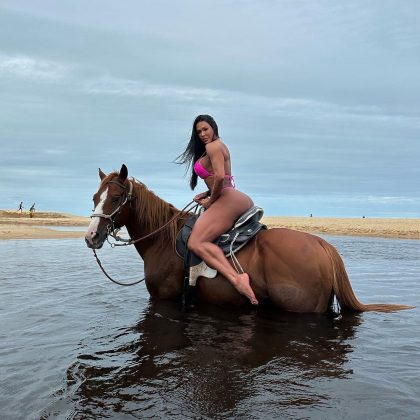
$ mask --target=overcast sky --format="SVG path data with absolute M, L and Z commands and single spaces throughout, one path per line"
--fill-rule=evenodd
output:
M 0 0 L 0 208 L 16 208 L 21 200 L 27 210 L 34 201 L 38 209 L 88 215 L 92 208 L 91 198 L 98 186 L 98 167 L 107 173 L 126 164 L 130 174 L 144 182 L 162 198 L 181 208 L 193 197 L 182 167 L 171 162 L 185 149 L 196 114 L 211 113 L 219 124 L 219 133 L 232 152 L 234 174 L 238 188 L 251 195 L 255 203 L 264 208 L 267 215 L 364 216 L 420 217 L 420 2 L 413 0 L 376 1 L 268 0 L 127 0 L 123 1 L 85 0 Z

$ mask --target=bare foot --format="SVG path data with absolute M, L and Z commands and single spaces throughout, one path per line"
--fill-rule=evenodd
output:
M 250 282 L 249 277 L 247 273 L 242 273 L 244 274 L 238 274 L 237 279 L 236 277 L 235 287 L 238 291 L 238 292 L 247 297 L 250 301 L 252 305 L 258 305 L 258 300 L 257 300 L 253 291 L 250 285 Z

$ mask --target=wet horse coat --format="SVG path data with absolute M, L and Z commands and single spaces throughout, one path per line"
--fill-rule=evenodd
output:
M 249 274 L 251 286 L 260 302 L 269 301 L 280 310 L 295 312 L 311 312 L 322 313 L 328 310 L 331 298 L 335 295 L 343 311 L 378 311 L 387 312 L 411 308 L 405 305 L 383 304 L 363 304 L 359 302 L 353 291 L 342 260 L 335 248 L 324 240 L 314 235 L 288 229 L 277 228 L 262 231 L 243 248 L 238 252 L 237 257 L 245 272 Z M 120 173 L 114 172 L 106 175 L 99 169 L 101 183 L 94 197 L 95 211 L 85 236 L 87 246 L 97 249 L 102 246 L 108 234 L 110 224 L 117 228 L 125 225 L 132 240 L 151 234 L 159 229 L 178 214 L 179 210 L 154 194 L 141 182 L 128 178 L 128 169 L 123 164 Z M 183 261 L 175 253 L 175 237 L 188 216 L 173 219 L 166 228 L 136 243 L 135 247 L 144 261 L 145 282 L 149 293 L 154 299 L 180 299 L 183 289 Z M 200 277 L 197 286 L 197 297 L 199 301 L 220 305 L 248 305 L 248 300 L 237 292 L 229 282 L 219 274 L 213 279 Z

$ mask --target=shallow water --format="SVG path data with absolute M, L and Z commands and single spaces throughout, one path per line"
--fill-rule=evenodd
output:
M 51 225 L 45 225 L 43 226 L 37 226 L 37 227 L 45 229 L 50 229 L 58 231 L 72 231 L 70 232 L 76 231 L 85 232 L 87 228 L 85 227 L 87 226 L 71 226 Z
M 275 314 L 258 311 L 243 312 L 202 307 L 183 313 L 177 304 L 151 304 L 144 285 L 125 288 L 110 283 L 99 270 L 92 255 L 81 239 L 0 241 L 0 342 L 1 418 L 158 418 L 175 417 L 198 418 L 352 418 L 417 418 L 420 411 L 420 342 L 420 309 L 389 314 L 371 313 L 344 317 L 339 321 L 315 315 Z M 324 236 L 343 255 L 354 289 L 363 303 L 381 302 L 420 305 L 420 241 Z M 128 281 L 142 276 L 142 263 L 134 250 L 126 248 L 112 249 L 107 247 L 98 253 L 112 276 Z

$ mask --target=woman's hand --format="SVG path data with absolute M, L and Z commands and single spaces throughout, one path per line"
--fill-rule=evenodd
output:
M 201 204 L 200 201 L 206 198 L 207 196 L 208 198 L 209 191 L 205 191 L 207 192 L 200 193 L 196 195 L 193 199 L 193 201 L 199 204 Z
M 211 205 L 211 197 L 206 197 L 197 201 L 198 205 L 199 204 L 206 209 L 208 209 Z

